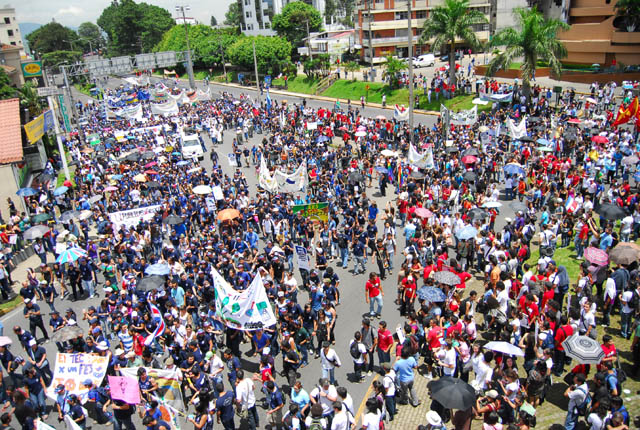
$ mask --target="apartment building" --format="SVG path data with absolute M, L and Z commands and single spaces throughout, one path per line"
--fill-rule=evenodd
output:
M 287 4 L 297 0 L 237 0 L 241 13 L 242 20 L 241 31 L 247 35 L 265 35 L 269 36 L 277 34 L 271 29 L 271 21 L 274 15 L 282 12 L 282 10 Z M 323 18 L 325 30 L 343 30 L 343 27 L 334 22 L 336 17 L 325 17 L 326 4 L 326 0 L 302 0 L 320 12 Z
M 0 44 L 15 46 L 19 48 L 22 56 L 24 53 L 24 48 L 20 31 L 14 8 L 7 7 L 3 8 L 0 8 Z

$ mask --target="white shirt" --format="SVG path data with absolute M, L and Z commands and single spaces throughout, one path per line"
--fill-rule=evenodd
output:
M 504 289 L 498 293 L 497 299 L 499 303 L 499 307 L 500 311 L 507 315 L 508 306 L 509 300 L 509 293 L 507 288 L 505 286 L 505 289 Z
M 255 397 L 253 381 L 249 378 L 245 378 L 240 381 L 236 387 L 236 400 L 242 403 L 243 408 L 248 409 L 255 406 Z
M 384 375 L 382 383 L 386 390 L 386 396 L 391 397 L 395 396 L 395 392 L 396 392 L 394 380 L 395 380 L 395 372 L 392 368 L 389 373 Z
M 451 376 L 455 373 L 456 367 L 456 353 L 453 348 L 449 349 L 443 348 L 438 354 L 439 358 L 442 363 L 447 366 L 443 366 L 443 371 L 444 375 Z M 454 367 L 446 367 L 451 365 Z
M 363 343 L 359 341 L 358 348 L 360 355 L 358 359 L 352 357 L 354 363 L 359 364 L 363 364 L 364 362 L 364 357 L 366 353 L 367 355 L 367 350 Z M 351 339 L 349 346 L 351 350 L 351 347 L 355 341 L 355 340 Z
M 615 281 L 611 278 L 609 277 L 606 282 L 605 286 L 604 297 L 603 297 L 606 302 L 608 298 L 610 300 L 611 300 L 615 299 L 616 295 L 616 290 Z
M 621 221 L 621 228 L 620 232 L 624 234 L 630 233 L 633 222 L 633 217 L 630 215 L 625 216 Z
M 349 426 L 349 421 L 347 415 L 347 413 L 343 410 L 335 415 L 332 422 L 331 429 L 332 430 L 348 430 Z
M 381 414 L 378 410 L 377 413 L 373 413 L 369 412 L 370 413 L 365 414 L 362 420 L 362 428 L 369 430 L 378 430 L 380 425 L 380 418 Z
M 322 365 L 322 369 L 329 370 L 336 368 L 336 363 L 339 367 L 341 364 L 340 360 L 337 354 L 334 350 L 330 348 L 326 356 L 323 348 L 320 353 Z
M 621 299 L 622 305 L 622 312 L 626 314 L 632 313 L 633 309 L 629 306 L 632 301 L 633 297 L 633 292 L 631 291 L 624 291 L 626 292 L 622 293 Z
M 336 387 L 333 385 L 329 385 L 329 388 L 325 391 L 324 388 L 316 386 L 309 394 L 310 398 L 318 399 L 318 401 L 321 405 L 323 409 L 323 415 L 327 415 L 333 411 L 332 402 L 338 398 Z M 319 394 L 322 390 L 327 396 L 320 396 Z M 329 397 L 333 398 L 334 400 L 329 400 Z
M 493 369 L 483 360 L 478 364 L 478 370 L 476 373 L 476 377 L 475 379 L 478 387 L 482 389 L 486 389 L 489 383 L 491 382 L 492 378 Z

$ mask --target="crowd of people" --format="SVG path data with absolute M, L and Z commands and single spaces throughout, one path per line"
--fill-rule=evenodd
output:
M 423 406 L 426 429 L 470 429 L 475 418 L 487 429 L 529 429 L 536 425 L 536 410 L 564 377 L 569 407 L 564 427 L 572 430 L 582 416 L 593 430 L 627 429 L 631 418 L 623 403 L 624 372 L 620 368 L 616 344 L 630 338 L 634 378 L 640 362 L 640 310 L 639 247 L 630 259 L 613 258 L 620 243 L 639 239 L 640 219 L 637 190 L 631 178 L 638 162 L 636 132 L 611 128 L 614 118 L 603 109 L 608 92 L 596 92 L 590 107 L 578 107 L 571 95 L 556 114 L 546 92 L 534 87 L 532 101 L 515 96 L 469 126 L 419 125 L 410 131 L 406 122 L 368 117 L 356 108 L 316 109 L 286 102 L 258 105 L 250 98 L 223 94 L 220 98 L 181 105 L 179 113 L 164 117 L 151 114 L 151 102 L 142 102 L 145 122 L 101 119 L 102 105 L 83 107 L 88 123 L 68 136 L 65 144 L 76 165 L 75 176 L 60 193 L 45 183 L 25 198 L 26 211 L 13 201 L 0 239 L 7 245 L 12 234 L 25 244 L 39 214 L 52 217 L 32 245 L 42 264 L 21 281 L 25 323 L 12 328 L 19 346 L 0 346 L 0 360 L 8 376 L 1 391 L 3 406 L 0 422 L 6 429 L 14 416 L 24 430 L 35 430 L 34 420 L 68 416 L 83 429 L 90 421 L 133 429 L 136 414 L 150 430 L 173 428 L 159 410 L 158 383 L 144 369 L 179 369 L 184 417 L 196 430 L 258 428 L 266 415 L 267 426 L 292 430 L 378 430 L 395 419 L 399 405 Z M 80 398 L 56 384 L 54 403 L 48 402 L 44 392 L 52 385 L 54 357 L 45 346 L 57 331 L 80 325 L 86 329 L 74 338 L 56 342 L 57 351 L 108 356 L 108 375 L 121 375 L 121 368 L 136 367 L 142 402 L 139 406 L 111 399 L 108 384 L 83 381 L 88 394 Z M 216 309 L 213 268 L 238 292 L 247 289 L 257 274 L 261 276 L 278 324 L 248 332 L 230 326 Z M 292 171 L 306 161 L 309 184 L 295 193 L 270 194 L 247 179 L 264 159 L 271 170 Z M 563 342 L 575 334 L 601 341 L 604 358 L 595 365 L 580 363 L 564 351 Z M 363 288 L 368 311 L 360 326 L 337 331 L 338 309 L 354 309 L 343 290 Z M 180 155 L 180 134 L 186 127 L 199 131 L 212 171 Z M 474 396 L 462 408 L 437 399 L 438 382 L 458 377 Z M 348 389 L 378 371 L 364 414 L 359 417 Z M 320 223 L 293 212 L 294 205 L 329 201 L 328 221 Z M 114 223 L 110 213 L 158 205 L 154 214 L 131 225 Z M 434 165 L 425 170 L 412 165 L 407 157 L 412 140 L 416 148 L 432 152 Z M 559 249 L 573 246 L 581 265 L 576 278 L 558 260 Z M 318 383 L 305 388 L 300 377 L 311 360 L 320 360 L 322 371 Z M 506 122 L 526 117 L 527 135 L 512 140 Z M 311 269 L 296 269 L 296 247 L 303 247 L 312 258 Z M 222 198 L 209 199 L 192 191 L 198 186 L 220 187 Z M 349 381 L 336 381 L 336 371 L 348 359 L 354 364 Z M 422 376 L 430 380 L 431 399 L 418 397 L 416 385 Z M 11 292 L 10 271 L 0 270 L 3 297 Z M 382 315 L 397 317 L 389 305 L 396 304 L 402 322 L 397 330 Z M 217 147 L 232 138 L 233 158 L 218 152 Z M 239 216 L 221 222 L 216 215 L 226 209 L 236 209 Z M 63 248 L 83 250 L 77 259 L 62 260 Z M 149 267 L 168 267 L 165 276 L 149 276 Z M 533 245 L 540 245 L 540 259 L 532 263 Z M 339 357 L 337 346 L 348 344 L 348 356 Z M 233 174 L 224 174 L 222 162 L 234 164 Z M 620 313 L 620 327 L 612 327 L 611 314 Z M 88 135 L 98 135 L 100 144 L 89 146 Z M 83 301 L 97 298 L 98 303 L 81 310 Z M 123 89 L 107 91 L 107 97 L 119 96 Z M 485 349 L 487 339 L 503 346 Z M 162 321 L 151 313 L 152 306 L 160 310 Z M 352 266 L 347 280 L 338 276 Z M 262 142 L 251 144 L 256 133 Z

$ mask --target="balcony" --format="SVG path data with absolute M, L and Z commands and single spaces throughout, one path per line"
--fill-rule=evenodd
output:
M 640 44 L 640 32 L 627 32 L 613 31 L 611 41 L 612 43 L 627 44 Z
M 380 30 L 397 29 L 406 29 L 408 24 L 406 19 L 403 20 L 392 20 L 376 21 L 374 20 L 371 24 L 371 29 L 374 31 Z M 426 19 L 412 19 L 412 28 L 423 28 Z M 367 19 L 365 19 L 362 24 L 362 31 L 369 31 L 369 23 Z

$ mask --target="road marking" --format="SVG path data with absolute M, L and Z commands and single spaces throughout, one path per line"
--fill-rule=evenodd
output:
M 354 420 L 355 424 L 357 424 L 359 420 L 359 419 L 363 412 L 366 405 L 366 401 L 368 400 L 373 388 L 373 383 L 378 380 L 378 379 L 380 375 L 376 374 L 369 386 L 360 404 L 355 416 L 354 415 Z
M 18 305 L 18 306 L 8 313 L 1 318 L 0 317 L 0 321 L 4 322 L 5 321 L 14 316 L 13 314 L 17 314 L 20 309 L 25 305 L 23 304 Z

